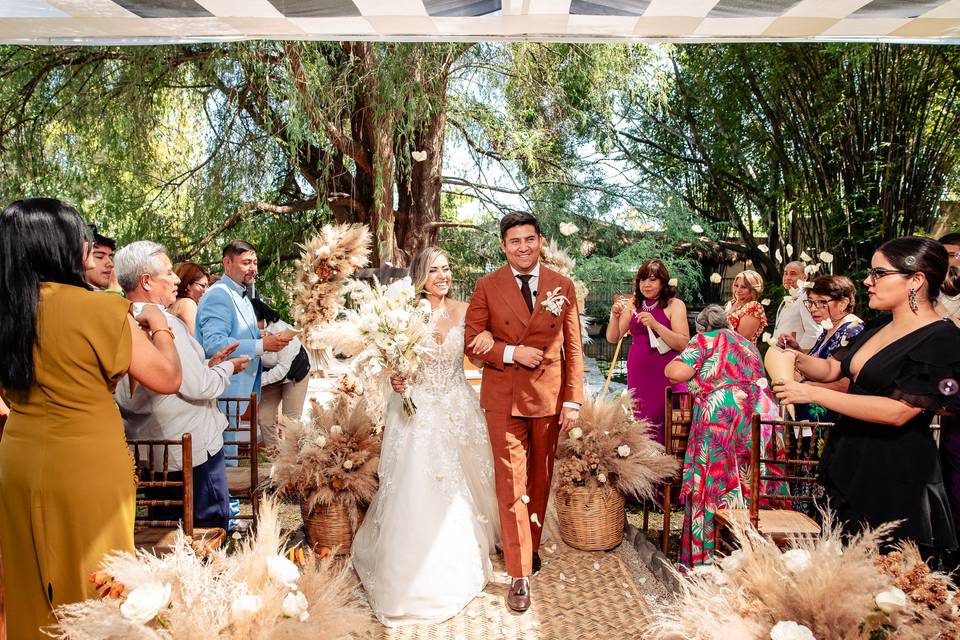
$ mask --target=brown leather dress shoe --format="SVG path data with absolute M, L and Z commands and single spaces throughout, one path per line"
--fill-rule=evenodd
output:
M 542 564 L 540 557 L 538 552 L 533 552 L 532 559 L 532 575 L 536 575 L 540 572 Z
M 507 605 L 514 611 L 522 613 L 526 611 L 530 606 L 531 600 L 529 582 L 528 578 L 514 578 L 507 596 Z

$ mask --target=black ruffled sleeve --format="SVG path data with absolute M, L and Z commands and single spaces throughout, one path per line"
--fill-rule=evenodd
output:
M 960 381 L 960 328 L 948 321 L 942 321 L 932 328 L 926 338 L 910 351 L 894 380 L 894 389 L 892 397 L 918 408 L 935 411 L 945 410 L 955 414 L 960 414 L 960 396 L 955 392 Z

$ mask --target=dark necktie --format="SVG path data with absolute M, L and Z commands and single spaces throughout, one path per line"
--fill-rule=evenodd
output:
M 529 283 L 530 280 L 533 276 L 529 274 L 520 274 L 515 277 L 520 278 L 521 284 L 520 292 L 531 314 L 533 311 L 533 301 L 532 292 Z

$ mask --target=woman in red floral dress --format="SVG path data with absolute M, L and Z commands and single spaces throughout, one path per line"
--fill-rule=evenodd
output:
M 753 343 L 761 336 L 767 325 L 767 319 L 764 310 L 759 301 L 763 286 L 763 280 L 758 272 L 746 269 L 735 277 L 732 287 L 733 297 L 725 307 L 730 327 Z

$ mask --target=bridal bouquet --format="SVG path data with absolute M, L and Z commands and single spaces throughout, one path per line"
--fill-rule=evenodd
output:
M 104 597 L 56 607 L 56 625 L 46 630 L 49 636 L 63 640 L 196 640 L 242 638 L 252 640 L 307 638 L 322 640 L 350 637 L 361 629 L 367 617 L 352 593 L 352 570 L 331 561 L 308 561 L 300 568 L 285 555 L 285 537 L 281 530 L 277 503 L 269 498 L 262 501 L 256 534 L 249 540 L 239 543 L 232 555 L 220 550 L 205 558 L 197 555 L 181 531 L 171 553 L 160 557 L 141 551 L 136 554 L 121 551 L 107 556 L 91 580 Z
M 331 348 L 335 353 L 352 358 L 354 365 L 368 378 L 375 378 L 385 373 L 409 381 L 415 376 L 420 366 L 422 356 L 429 348 L 425 339 L 431 335 L 430 321 L 431 311 L 429 302 L 418 297 L 409 277 L 405 277 L 387 286 L 375 282 L 373 286 L 357 281 L 348 286 L 348 293 L 356 308 L 346 310 L 340 320 L 319 329 L 316 333 L 318 343 Z M 417 411 L 408 388 L 402 395 L 404 412 L 410 417 Z
M 898 550 L 881 556 L 877 550 L 892 528 L 890 524 L 846 538 L 825 513 L 823 530 L 818 538 L 793 540 L 793 548 L 782 552 L 774 542 L 743 526 L 734 532 L 741 548 L 711 565 L 700 566 L 681 579 L 681 589 L 673 606 L 663 608 L 655 619 L 650 620 L 644 636 L 662 640 L 681 638 L 708 640 L 739 638 L 747 640 L 853 639 L 874 640 L 946 638 L 960 638 L 960 619 L 952 602 L 957 589 L 948 576 L 930 571 L 916 547 L 906 542 Z

